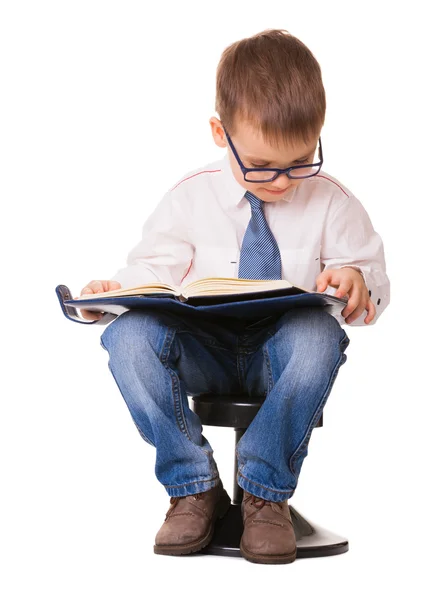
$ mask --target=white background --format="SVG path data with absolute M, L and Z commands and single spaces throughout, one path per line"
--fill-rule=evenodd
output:
M 415 2 L 200 2 L 19 1 L 0 4 L 0 125 L 2 302 L 1 505 L 1 596 L 7 600 L 26 598 L 58 599 L 137 599 L 159 593 L 161 597 L 269 596 L 307 598 L 370 597 L 379 594 L 417 598 L 419 593 L 418 553 L 422 551 L 422 351 L 422 150 L 422 33 Z M 300 560 L 286 566 L 256 565 L 241 559 L 196 555 L 186 558 L 153 555 L 153 543 L 170 501 L 154 474 L 155 450 L 140 438 L 108 367 L 108 355 L 98 341 L 104 327 L 74 324 L 63 316 L 54 289 L 59 283 L 68 285 L 75 296 L 90 279 L 107 279 L 125 264 L 127 253 L 139 241 L 142 225 L 168 188 L 187 172 L 224 155 L 213 143 L 208 120 L 214 113 L 215 71 L 225 46 L 267 28 L 285 28 L 305 42 L 321 64 L 329 109 L 322 135 L 326 171 L 338 178 L 359 197 L 384 241 L 388 273 L 392 287 L 392 302 L 375 327 L 346 328 L 352 341 L 324 412 L 324 428 L 314 430 L 292 504 L 308 519 L 349 538 L 350 552 L 340 556 Z M 231 492 L 233 431 L 204 427 L 226 486 Z

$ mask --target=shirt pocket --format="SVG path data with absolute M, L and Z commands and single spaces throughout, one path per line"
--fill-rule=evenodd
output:
M 201 245 L 198 244 L 195 250 L 194 263 L 197 279 L 212 277 L 228 277 L 230 278 L 237 277 L 238 265 L 238 248 L 227 248 L 220 246 Z
M 314 263 L 313 258 L 311 260 L 311 251 L 306 248 L 302 249 L 296 248 L 289 248 L 287 249 L 280 249 L 280 253 L 282 265 L 282 278 L 292 283 L 309 289 L 313 280 L 313 276 L 315 272 L 315 266 L 319 271 L 319 259 L 316 266 Z

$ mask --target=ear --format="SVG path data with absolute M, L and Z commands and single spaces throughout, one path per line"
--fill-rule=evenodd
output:
M 224 148 L 227 146 L 227 143 L 224 130 L 221 121 L 215 117 L 211 117 L 209 121 L 211 128 L 213 138 L 217 146 Z

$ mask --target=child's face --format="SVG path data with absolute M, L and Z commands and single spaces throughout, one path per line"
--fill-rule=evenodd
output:
M 230 137 L 241 161 L 246 168 L 257 168 L 262 167 L 270 168 L 274 167 L 283 169 L 292 166 L 298 165 L 303 163 L 308 164 L 318 161 L 317 156 L 318 137 L 313 139 L 307 144 L 301 141 L 292 146 L 281 146 L 277 148 L 271 146 L 264 141 L 260 133 L 244 122 L 239 122 L 235 134 Z M 227 147 L 230 162 L 233 174 L 238 183 L 247 190 L 251 192 L 265 202 L 277 202 L 283 199 L 288 192 L 302 183 L 303 179 L 293 180 L 282 174 L 273 181 L 261 183 L 246 182 L 240 167 L 228 142 L 221 121 L 215 117 L 211 117 L 210 123 L 214 140 L 219 147 Z

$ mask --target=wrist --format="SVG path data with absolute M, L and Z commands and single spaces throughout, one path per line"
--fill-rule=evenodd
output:
M 352 269 L 356 271 L 361 275 L 363 280 L 365 281 L 365 279 L 364 275 L 362 271 L 359 267 L 353 266 L 345 266 L 340 268 L 348 268 Z

